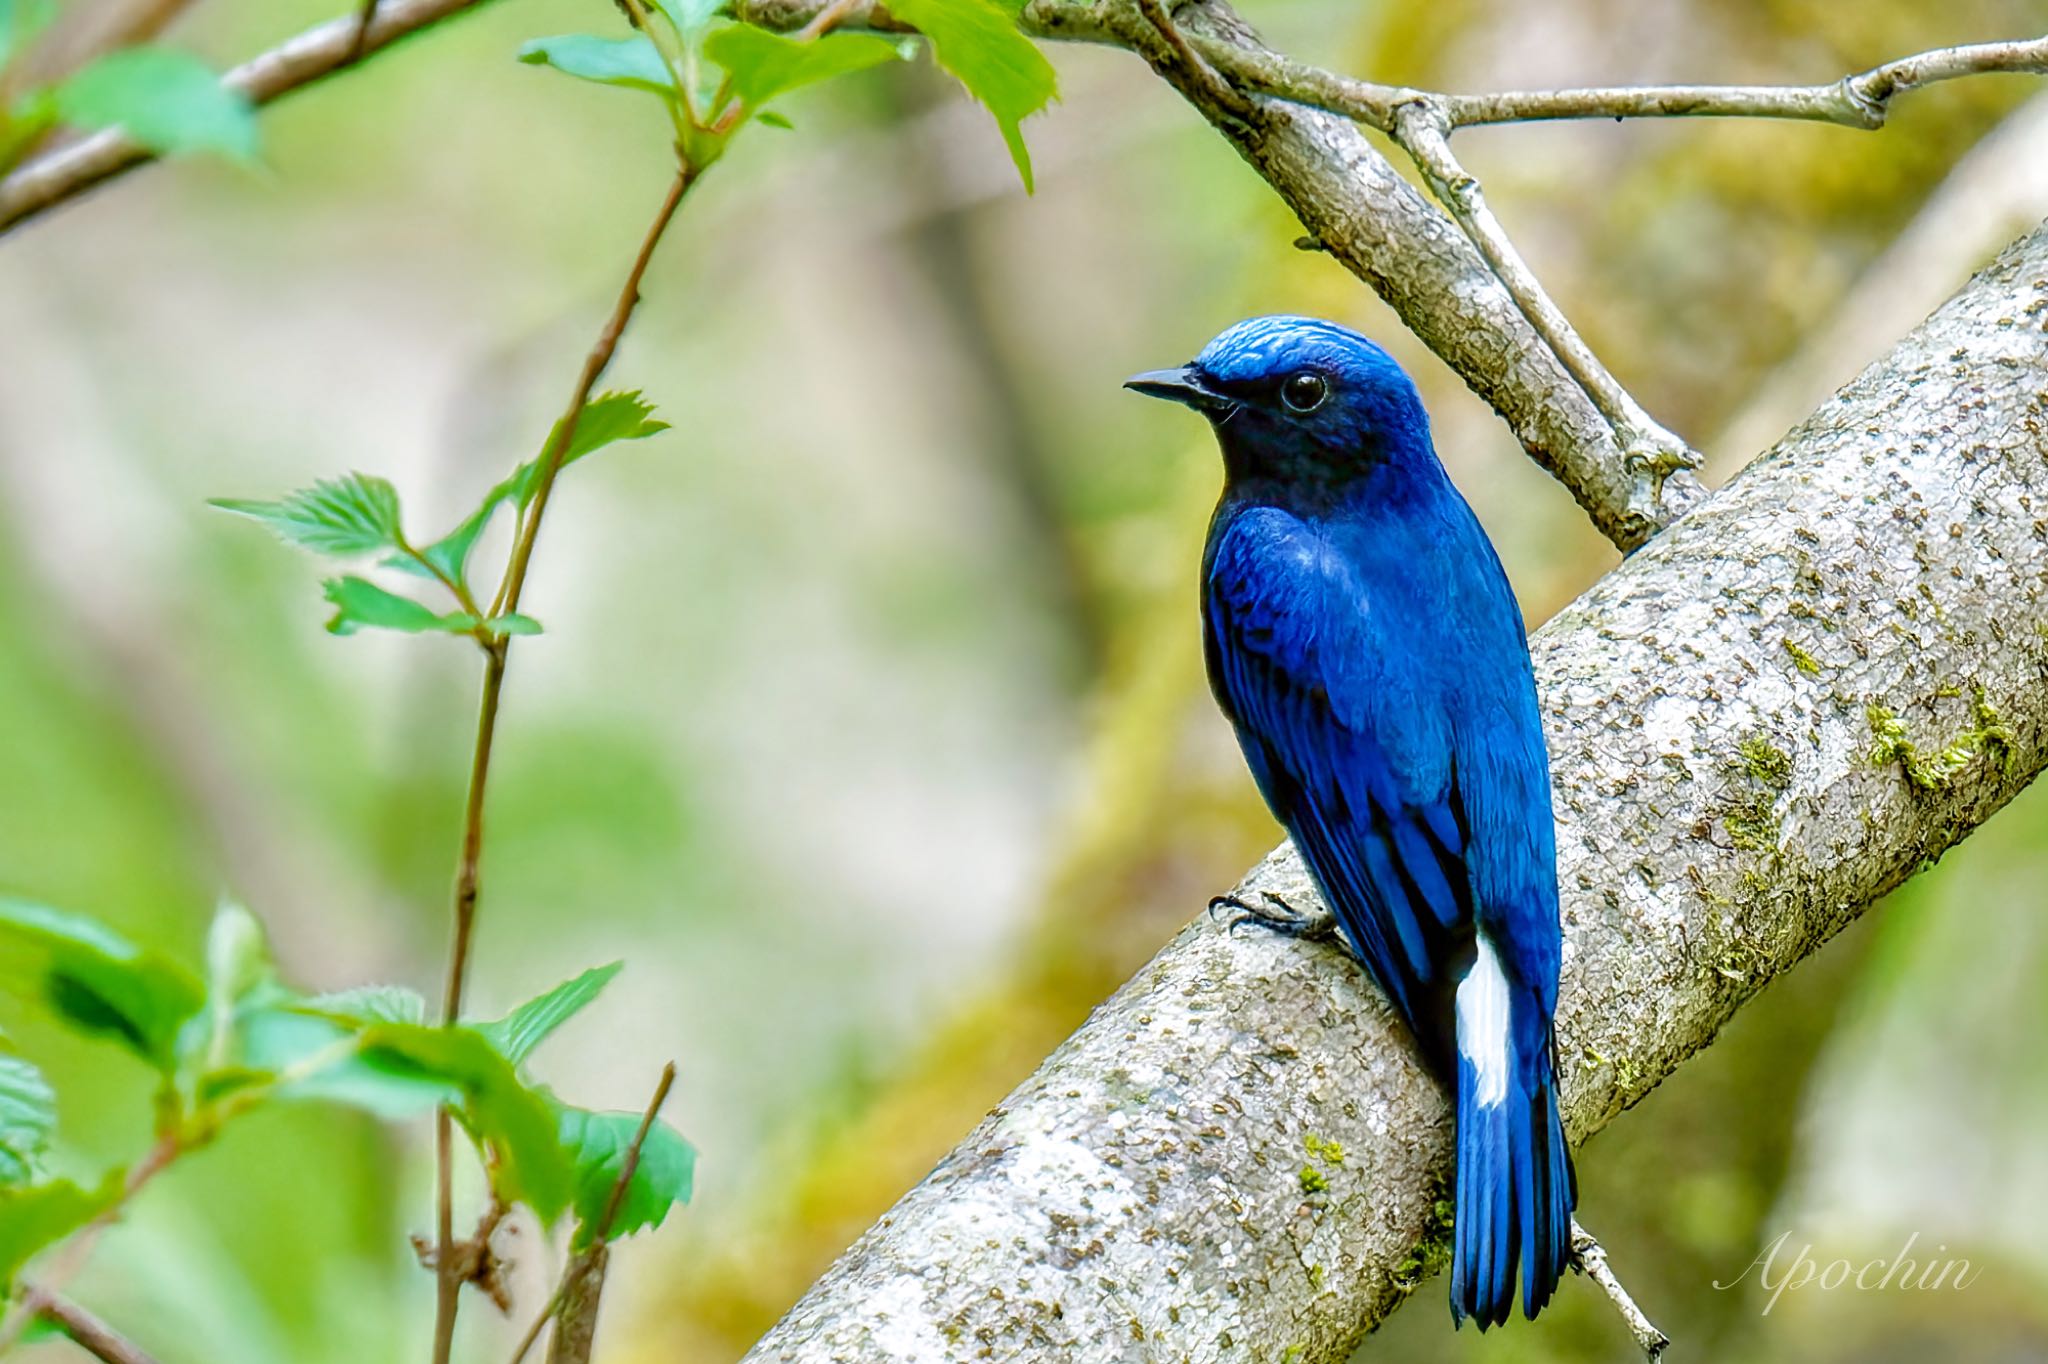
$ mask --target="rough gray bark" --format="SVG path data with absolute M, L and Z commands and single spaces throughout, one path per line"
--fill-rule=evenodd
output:
M 2023 240 L 1762 459 L 1550 622 L 1532 640 L 1554 769 L 1566 941 L 1559 1021 L 1568 1128 L 1577 1143 L 1646 1094 L 1758 990 L 2010 799 L 2044 765 L 2048 708 L 2048 227 Z M 1383 1001 L 1348 960 L 1326 950 L 1196 920 L 839 1261 L 749 1356 L 750 1360 L 1338 1361 L 1435 1266 L 1446 1234 L 1439 1205 L 1449 1166 L 1449 1113 Z M 1245 882 L 1302 904 L 1314 898 L 1293 852 L 1283 847 Z

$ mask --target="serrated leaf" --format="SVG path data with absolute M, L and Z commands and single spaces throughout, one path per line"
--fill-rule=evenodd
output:
M 889 13 L 926 35 L 940 64 L 993 114 L 1028 193 L 1033 190 L 1033 178 L 1020 120 L 1039 111 L 1058 96 L 1055 69 L 1035 45 L 1017 29 L 1014 17 L 987 0 L 889 0 Z
M 39 1069 L 24 1057 L 0 1054 L 0 1188 L 24 1184 L 34 1178 L 54 1132 L 57 1118 L 56 1096 Z
M 391 592 L 363 578 L 351 575 L 327 581 L 323 586 L 324 596 L 337 610 L 325 627 L 332 634 L 347 636 L 365 628 L 383 628 L 408 633 L 436 632 L 467 633 L 479 624 L 476 617 L 466 612 L 438 613 L 416 601 Z
M 616 1186 L 627 1152 L 644 1118 L 644 1113 L 595 1112 L 557 1103 L 561 1143 L 574 1169 L 576 1229 L 572 1245 L 577 1250 L 588 1245 Z M 643 1143 L 636 1169 L 607 1233 L 607 1240 L 625 1236 L 643 1228 L 659 1226 L 673 1205 L 687 1203 L 692 1195 L 696 1153 L 691 1144 L 666 1122 L 656 1120 Z
M 625 39 L 614 39 L 588 34 L 571 34 L 531 39 L 518 50 L 517 57 L 522 63 L 548 66 L 564 74 L 593 83 L 644 91 L 672 99 L 676 97 L 674 82 L 650 38 L 637 33 Z
M 368 1024 L 344 1014 L 313 1010 L 309 1000 L 245 1011 L 237 1022 L 247 1076 L 259 1082 L 276 1081 L 278 1099 L 336 1102 L 390 1121 L 408 1120 L 463 1099 L 459 1086 L 409 1069 L 396 1069 L 362 1057 L 357 1040 Z
M 623 962 L 615 961 L 604 966 L 590 969 L 516 1008 L 502 1019 L 480 1025 L 479 1030 L 514 1065 L 522 1064 L 539 1044 L 571 1017 L 591 1003 L 623 968 Z
M 221 84 L 215 72 L 194 56 L 161 46 L 135 46 L 108 53 L 66 79 L 56 90 L 56 105 L 63 121 L 80 129 L 118 128 L 141 145 L 163 155 L 209 149 L 245 163 L 255 159 L 258 149 L 258 128 L 253 106 L 246 96 Z
M 514 1067 L 482 1034 L 472 1028 L 377 1024 L 363 1030 L 360 1055 L 364 1063 L 400 1075 L 455 1086 L 461 1093 L 464 1125 L 495 1152 L 494 1183 L 506 1200 L 526 1203 L 544 1223 L 552 1223 L 569 1204 L 574 1189 L 572 1165 L 558 1139 L 555 1116 L 544 1098 L 520 1079 Z
M 560 461 L 562 470 L 597 451 L 619 441 L 644 439 L 669 429 L 668 424 L 652 417 L 653 407 L 636 391 L 610 392 L 589 401 L 580 411 L 571 440 Z M 537 458 L 520 466 L 507 482 L 509 495 L 518 507 L 525 509 L 537 489 L 540 467 L 560 434 L 562 422 L 557 419 Z
M 195 975 L 165 956 L 138 947 L 91 920 L 25 902 L 0 900 L 0 985 L 26 998 L 39 999 L 66 1023 L 83 1032 L 117 1038 L 158 1069 L 168 1072 L 174 1067 L 179 1030 L 204 1004 L 204 991 Z
M 397 548 L 400 540 L 400 506 L 397 492 L 388 480 L 353 472 L 339 479 L 323 480 L 276 501 L 237 499 L 211 499 L 210 506 L 261 521 L 289 543 L 320 553 L 338 556 L 353 556 Z
M 803 42 L 747 25 L 732 25 L 711 34 L 704 44 L 705 55 L 726 68 L 733 82 L 733 94 L 752 110 L 787 92 L 843 74 L 866 69 L 901 57 L 897 44 L 874 34 L 829 33 L 817 39 Z
M 384 984 L 363 986 L 313 996 L 298 1002 L 294 1007 L 303 1012 L 322 1015 L 358 1024 L 387 1023 L 421 1024 L 426 1020 L 427 1002 L 420 993 L 407 987 Z
M 11 1294 L 15 1277 L 32 1256 L 86 1225 L 120 1200 L 125 1184 L 121 1172 L 110 1172 L 97 1188 L 86 1188 L 70 1180 L 56 1180 L 0 1190 L 0 1294 Z
M 487 492 L 480 504 L 455 530 L 420 552 L 452 580 L 463 581 L 467 558 L 497 509 L 508 501 L 522 509 L 529 504 L 536 485 L 540 465 L 560 428 L 559 419 L 554 425 L 539 457 L 523 464 Z M 668 429 L 668 424 L 652 417 L 653 407 L 636 391 L 610 392 L 589 401 L 579 414 L 577 428 L 561 463 L 564 468 L 616 441 L 643 439 Z M 381 562 L 383 566 L 430 578 L 432 574 L 411 558 L 399 554 Z M 502 633 L 521 633 L 519 626 Z

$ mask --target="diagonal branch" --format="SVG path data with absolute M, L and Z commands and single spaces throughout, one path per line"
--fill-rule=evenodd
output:
M 2032 628 L 2044 555 L 2033 508 L 2048 498 L 2048 226 L 2021 241 L 1750 469 L 1551 621 L 1531 640 L 1554 771 L 1566 937 L 1558 1023 L 1568 1133 L 1581 1144 L 1703 1047 L 1742 1004 L 2013 797 L 2048 763 L 2048 640 Z M 757 1363 L 976 1359 L 993 1342 L 1017 1364 L 1095 1357 L 1114 1339 L 1135 1359 L 1339 1361 L 1441 1261 L 1447 1230 L 1434 1212 L 1450 1168 L 1449 1112 L 1389 1009 L 1343 956 L 1267 936 L 1234 936 L 1199 918 L 1119 992 L 828 1273 L 747 1358 Z M 1298 858 L 1284 847 L 1256 868 L 1240 893 L 1315 901 Z M 1938 750 L 1959 758 L 1937 771 L 1918 754 Z
M 221 82 L 261 105 L 320 80 L 412 34 L 481 4 L 486 0 L 382 0 L 368 26 L 359 33 L 360 15 L 353 14 L 321 24 L 227 72 Z M 156 159 L 155 155 L 116 130 L 94 134 L 36 157 L 0 180 L 0 232 L 116 176 Z
M 1428 179 L 1435 196 L 1457 220 L 1528 321 L 1612 426 L 1628 467 L 1648 478 L 1644 509 L 1647 514 L 1659 501 L 1664 480 L 1675 472 L 1697 470 L 1703 458 L 1683 440 L 1657 423 L 1595 356 L 1525 262 L 1486 203 L 1479 182 L 1456 160 L 1448 141 L 1450 122 L 1442 99 L 1420 95 L 1396 107 L 1391 133 Z

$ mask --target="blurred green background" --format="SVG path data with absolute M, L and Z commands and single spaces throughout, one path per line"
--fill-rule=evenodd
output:
M 490 1014 L 589 964 L 625 956 L 626 974 L 541 1057 L 541 1074 L 581 1103 L 637 1109 L 664 1059 L 682 1068 L 667 1114 L 701 1147 L 697 1203 L 616 1256 L 601 1358 L 728 1361 L 1101 998 L 1276 838 L 1199 678 L 1192 574 L 1218 472 L 1206 432 L 1121 394 L 1124 374 L 1186 359 L 1221 325 L 1253 311 L 1324 313 L 1384 339 L 1422 382 L 1444 456 L 1498 543 L 1533 625 L 1617 560 L 1489 413 L 1339 266 L 1289 247 L 1299 227 L 1230 150 L 1134 58 L 1055 47 L 1064 102 L 1029 125 L 1040 187 L 1025 198 L 991 124 L 925 63 L 869 73 L 789 102 L 798 131 L 752 130 L 685 207 L 607 385 L 645 388 L 675 430 L 578 470 L 548 520 L 527 602 L 549 633 L 516 649 L 494 782 L 473 1006 Z M 514 64 L 523 38 L 614 22 L 601 0 L 502 0 L 265 114 L 265 171 L 194 162 L 145 171 L 0 240 L 0 884 L 192 957 L 217 897 L 239 896 L 269 924 L 288 974 L 315 989 L 385 979 L 437 991 L 477 667 L 457 641 L 324 635 L 316 566 L 201 504 L 212 494 L 267 496 L 351 467 L 394 478 L 419 526 L 451 521 L 545 434 L 667 176 L 662 126 L 641 102 Z M 1583 1154 L 1583 1212 L 1641 1302 L 1693 1359 L 2048 1358 L 2048 927 L 2048 796 L 2032 795 L 1755 1003 L 1716 1044 Z M 1473 131 L 1459 145 L 1542 277 L 1649 408 L 1734 471 L 2048 209 L 2048 96 L 1999 77 L 1911 94 L 1882 134 L 1771 124 L 1600 124 Z M 260 1115 L 169 1173 L 104 1242 L 76 1291 L 170 1364 L 398 1360 L 422 1355 L 432 1289 L 403 1242 L 430 1221 L 426 1133 L 303 1108 Z M 1922 47 L 2044 32 L 2043 0 L 1334 3 L 1250 0 L 1246 16 L 1290 52 L 1362 75 L 1449 88 L 1690 79 L 1819 81 Z M 65 1163 L 83 1172 L 132 1155 L 147 1137 L 146 1079 L 114 1050 L 67 1041 L 4 999 L 0 1023 L 59 1083 Z M 1574 1285 L 1539 1326 L 1452 1336 L 1436 1282 L 1361 1357 L 1626 1358 L 1628 1343 L 1602 1300 Z M 1908 1234 L 1982 1269 L 1964 1291 L 1764 1293 L 1742 1269 L 1781 1232 L 1821 1261 L 1891 1255 Z M 205 0 L 170 37 L 225 64 L 331 15 L 317 0 Z M 500 1359 L 514 1329 L 476 1300 L 464 1316 L 465 1358 Z M 527 1228 L 518 1288 L 535 1303 L 548 1262 Z

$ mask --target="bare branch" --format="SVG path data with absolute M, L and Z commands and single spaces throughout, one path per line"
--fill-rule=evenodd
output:
M 1574 1266 L 1600 1288 L 1619 1313 L 1648 1364 L 1657 1364 L 1671 1342 L 1648 1318 L 1622 1285 L 1610 1266 L 1604 1248 L 1574 1217 L 1571 1226 L 1571 1253 Z
M 2036 40 L 1979 44 L 1933 50 L 1898 59 L 1829 84 L 1813 86 L 1665 86 L 1594 88 L 1447 96 L 1447 112 L 1453 128 L 1508 122 L 1564 119 L 1674 117 L 1745 117 L 1817 121 L 1864 129 L 1882 128 L 1894 95 L 1937 82 L 1984 74 L 2048 74 L 2048 36 Z
M 36 1301 L 35 1316 L 59 1326 L 74 1343 L 104 1364 L 157 1364 L 151 1356 L 83 1306 L 60 1295 L 41 1291 L 30 1285 L 24 1287 L 24 1297 L 34 1295 Z
M 317 81 L 409 35 L 481 4 L 486 0 L 383 0 L 357 50 L 359 16 L 354 14 L 315 27 L 226 73 L 221 83 L 261 105 Z M 111 178 L 155 159 L 154 155 L 119 132 L 101 132 L 45 153 L 0 179 L 0 232 Z
M 1449 126 L 1441 99 L 1420 96 L 1397 107 L 1391 135 L 1408 151 L 1429 181 L 1437 198 L 1461 225 L 1527 319 L 1612 425 L 1630 469 L 1640 476 L 1637 504 L 1646 514 L 1658 504 L 1664 479 L 1675 472 L 1697 469 L 1703 458 L 1683 440 L 1657 423 L 1599 361 L 1537 279 L 1486 204 L 1479 182 L 1455 159 L 1448 142 Z
M 1702 1048 L 1742 1004 L 2013 797 L 2048 763 L 2048 641 L 2032 628 L 2044 555 L 2035 515 L 2048 484 L 2048 226 L 2020 242 L 1728 487 L 1623 564 L 1531 640 L 1553 768 L 1565 934 L 1558 1028 L 1567 1133 L 1581 1144 Z M 1147 1358 L 1217 1361 L 1256 1347 L 1309 1364 L 1336 1362 L 1405 1298 L 1444 1243 L 1434 1208 L 1452 1168 L 1449 1108 L 1390 1009 L 1344 956 L 1265 936 L 1232 936 L 1202 917 L 1160 953 L 834 1266 L 748 1357 L 756 1363 L 973 1359 L 992 1340 L 1017 1364 L 1085 1357 L 1115 1339 Z M 1298 856 L 1284 848 L 1255 870 L 1239 893 L 1316 901 Z M 1907 743 L 1967 755 L 1953 771 L 1911 765 Z

